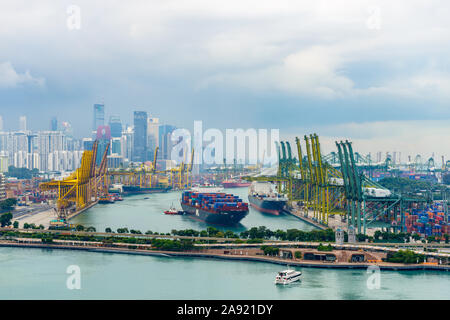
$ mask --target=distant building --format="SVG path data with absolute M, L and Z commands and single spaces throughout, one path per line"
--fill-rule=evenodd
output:
M 98 165 L 101 163 L 103 155 L 106 149 L 110 143 L 111 141 L 111 131 L 109 126 L 104 126 L 102 125 L 97 128 L 96 140 L 98 141 L 97 152 L 96 164 Z M 110 154 L 112 150 L 109 150 L 108 154 Z
M 54 117 L 50 120 L 50 131 L 56 131 L 58 130 L 58 126 L 57 119 L 58 118 Z
M 143 111 L 134 111 L 134 122 L 133 153 L 132 160 L 136 162 L 143 162 L 147 160 L 147 112 Z
M 132 127 L 127 127 L 125 131 L 122 132 L 121 143 L 122 153 L 121 153 L 125 160 L 126 159 L 130 160 L 132 159 L 132 155 L 134 143 L 133 137 L 134 139 L 134 132 Z
M 122 135 L 122 124 L 119 116 L 111 116 L 109 120 L 109 124 L 111 132 L 111 137 L 114 138 L 120 138 Z
M 0 173 L 3 173 L 8 171 L 8 166 L 9 168 L 8 161 L 8 157 L 6 153 L 7 152 L 2 151 L 1 153 L 0 151 Z
M 6 198 L 6 194 L 5 177 L 3 176 L 4 175 L 0 173 L 0 200 L 4 200 Z
M 3 130 L 3 119 L 1 115 L 0 117 L 0 132 L 4 131 Z
M 155 118 L 149 117 L 147 123 L 147 150 L 148 154 L 147 159 L 152 159 L 154 158 L 154 154 L 155 148 L 159 146 L 159 118 Z
M 93 148 L 94 140 L 91 138 L 83 138 L 82 140 L 83 150 L 92 150 Z
M 93 109 L 94 113 L 93 114 L 93 125 L 92 130 L 96 132 L 98 127 L 104 125 L 105 111 L 105 109 L 104 104 L 94 104 Z
M 108 168 L 120 168 L 123 162 L 123 158 L 121 156 L 112 154 L 114 155 L 107 156 L 108 166 Z
M 160 125 L 159 128 L 159 148 L 158 159 L 167 160 L 171 159 L 171 155 L 172 145 L 171 136 L 172 132 L 176 129 L 176 127 L 171 125 Z
M 26 131 L 27 129 L 27 121 L 26 116 L 20 116 L 19 121 L 19 130 L 22 131 Z

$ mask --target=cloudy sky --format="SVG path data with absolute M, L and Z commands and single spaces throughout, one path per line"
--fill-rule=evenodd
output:
M 332 149 L 334 140 L 344 138 L 354 141 L 357 150 L 362 152 L 399 151 L 403 154 L 444 155 L 450 159 L 450 5 L 447 1 L 365 1 L 235 0 L 53 1 L 2 0 L 0 6 L 0 112 L 6 129 L 18 129 L 20 115 L 26 115 L 31 129 L 47 129 L 52 116 L 72 123 L 76 136 L 88 135 L 92 121 L 92 104 L 104 101 L 108 115 L 119 114 L 124 122 L 132 124 L 132 110 L 145 110 L 167 123 L 191 129 L 194 120 L 203 120 L 205 128 L 279 128 L 282 136 L 290 138 L 315 131 L 322 139 L 324 148 Z M 80 11 L 80 28 L 77 28 L 77 7 Z

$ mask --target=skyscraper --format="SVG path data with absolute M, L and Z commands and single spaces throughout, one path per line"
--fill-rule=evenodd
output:
M 172 143 L 171 140 L 171 134 L 176 128 L 175 126 L 169 125 L 161 125 L 159 128 L 159 148 L 160 148 L 159 152 L 158 159 L 170 160 L 171 158 Z
M 133 161 L 138 162 L 142 162 L 147 160 L 147 112 L 143 111 L 134 111 L 134 128 L 133 151 Z
M 27 121 L 26 116 L 20 116 L 19 121 L 19 130 L 22 131 L 26 131 L 27 129 Z
M 58 130 L 57 119 L 56 117 L 52 117 L 50 121 L 50 131 L 56 131 Z
M 148 159 L 153 159 L 155 150 L 159 145 L 159 119 L 157 118 L 149 117 L 147 121 L 147 143 Z
M 3 130 L 3 119 L 1 115 L 0 117 L 0 132 L 4 131 Z
M 104 125 L 104 119 L 105 109 L 104 104 L 94 104 L 93 125 L 92 131 L 96 132 L 98 127 Z
M 114 116 L 110 116 L 109 123 L 110 128 L 111 132 L 111 137 L 116 138 L 120 138 L 122 135 L 122 124 L 119 116 L 113 115 Z

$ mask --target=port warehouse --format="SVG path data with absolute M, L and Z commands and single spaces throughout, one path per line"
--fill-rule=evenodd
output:
M 337 151 L 327 155 L 321 153 L 319 140 L 317 135 L 304 136 L 305 146 L 302 151 L 301 139 L 296 138 L 297 157 L 294 156 L 289 142 L 281 142 L 278 146 L 278 169 L 275 175 L 266 176 L 254 171 L 245 177 L 248 181 L 269 181 L 277 184 L 279 191 L 287 195 L 290 201 L 290 207 L 298 206 L 301 211 L 311 213 L 311 219 L 324 226 L 328 226 L 328 217 L 341 216 L 344 228 L 354 228 L 357 233 L 365 234 L 369 228 L 383 228 L 398 232 L 412 232 L 439 237 L 449 233 L 447 201 L 433 202 L 425 196 L 412 196 L 395 193 L 383 187 L 371 178 L 373 171 L 385 169 L 388 173 L 391 160 L 384 163 L 372 163 L 353 150 L 350 142 L 336 142 Z M 108 170 L 102 160 L 99 166 L 95 165 L 96 149 L 94 144 L 93 150 L 83 152 L 82 164 L 70 177 L 60 180 L 54 180 L 40 185 L 41 192 L 46 196 L 51 195 L 57 197 L 57 206 L 59 217 L 66 217 L 82 210 L 95 202 L 117 182 L 142 188 L 157 188 L 163 185 L 175 189 L 186 189 L 192 184 L 193 178 L 188 175 L 192 169 L 192 158 L 189 164 L 182 163 L 176 168 L 166 171 L 157 171 L 153 164 L 127 170 Z M 429 170 L 421 166 L 416 163 L 413 167 L 418 170 Z M 440 170 L 447 172 L 446 166 Z

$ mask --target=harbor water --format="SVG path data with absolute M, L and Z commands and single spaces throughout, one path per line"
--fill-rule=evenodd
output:
M 273 284 L 276 273 L 286 267 L 267 263 L 191 258 L 177 258 L 89 252 L 68 250 L 17 248 L 0 248 L 0 277 L 0 299 L 216 299 L 408 299 L 450 299 L 450 273 L 426 271 L 382 271 L 380 275 L 380 287 L 370 289 L 367 284 L 370 275 L 364 270 L 341 270 L 331 269 L 297 268 L 302 271 L 302 281 L 284 286 Z M 80 272 L 81 288 L 69 290 L 66 285 L 69 276 L 66 272 L 69 265 L 79 266 Z
M 255 227 L 264 226 L 272 230 L 298 229 L 308 231 L 315 229 L 315 227 L 293 216 L 286 214 L 275 216 L 266 213 L 262 213 L 250 207 L 248 215 L 236 226 L 224 227 L 215 225 L 209 225 L 203 222 L 191 218 L 187 216 L 177 216 L 165 215 L 163 212 L 168 209 L 172 204 L 179 210 L 181 210 L 180 202 L 181 196 L 181 191 L 171 191 L 173 192 L 150 194 L 142 194 L 125 197 L 123 201 L 110 204 L 99 204 L 72 219 L 71 223 L 95 227 L 97 231 L 103 232 L 107 226 L 114 230 L 118 228 L 125 227 L 132 229 L 139 230 L 144 233 L 148 230 L 167 233 L 173 229 L 180 230 L 185 229 L 204 230 L 209 226 L 213 226 L 219 229 L 231 230 L 235 232 L 240 232 Z M 224 192 L 234 194 L 240 197 L 243 201 L 248 202 L 247 187 L 239 188 L 225 189 Z
M 301 282 L 280 287 L 273 283 L 276 273 L 287 267 L 268 263 L 197 258 L 162 257 L 66 250 L 0 247 L 0 282 L 0 299 L 450 299 L 450 273 L 425 271 L 380 272 L 380 289 L 369 289 L 367 282 L 370 275 L 366 270 L 297 268 L 303 272 Z M 172 203 L 180 209 L 181 192 L 128 196 L 123 201 L 112 204 L 99 204 L 76 217 L 70 222 L 95 227 L 99 232 L 108 227 L 115 229 L 122 227 L 144 231 L 169 232 L 173 229 L 189 229 L 204 230 L 208 225 L 185 216 L 163 215 Z M 296 228 L 311 231 L 314 227 L 290 215 L 273 216 L 251 209 L 238 226 L 217 228 L 240 232 L 252 227 L 265 226 L 271 230 Z M 68 277 L 67 268 L 74 265 L 79 266 L 81 273 L 81 289 L 69 290 L 66 285 Z M 247 200 L 247 187 L 224 190 Z

